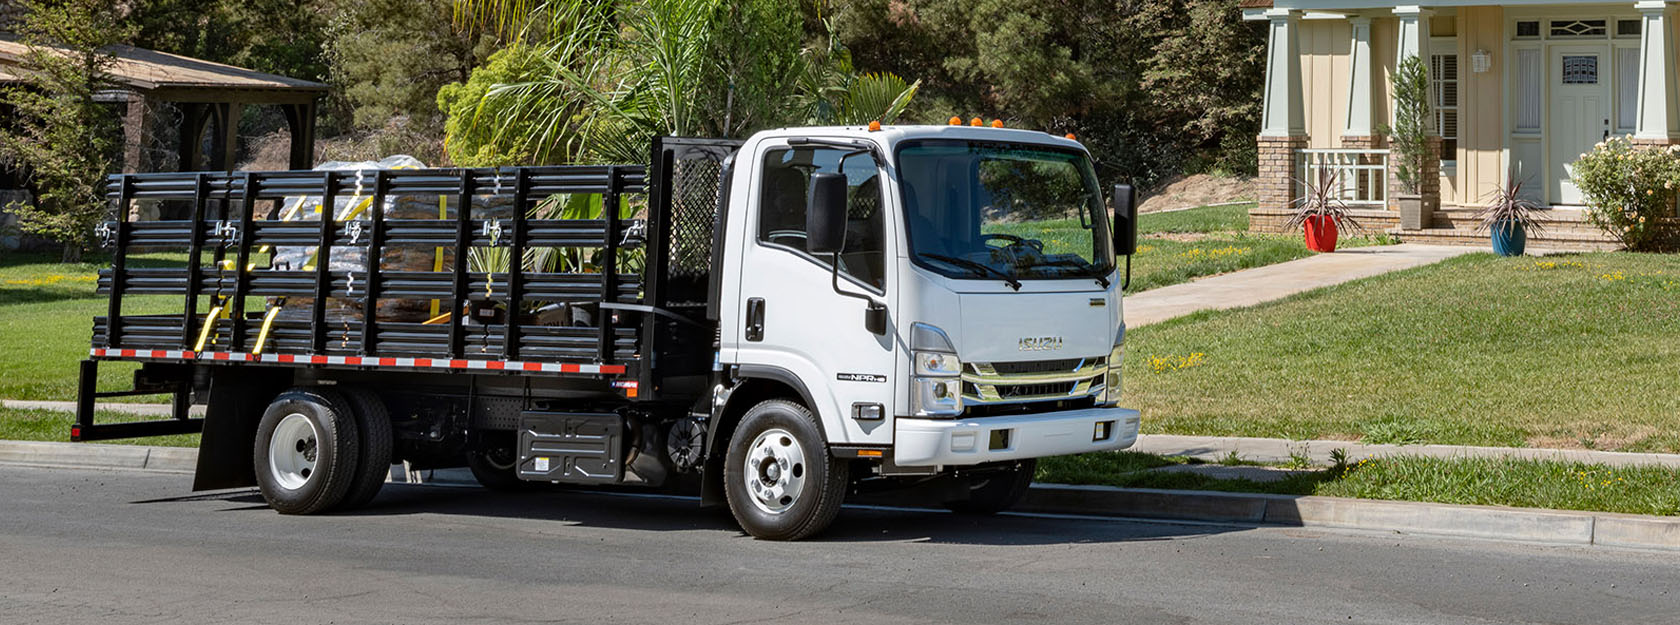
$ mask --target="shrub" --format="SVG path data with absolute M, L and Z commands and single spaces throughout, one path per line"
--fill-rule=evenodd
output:
M 1649 250 L 1670 243 L 1674 222 L 1665 219 L 1673 214 L 1676 187 L 1680 185 L 1680 146 L 1670 146 L 1665 149 L 1636 146 L 1628 137 L 1615 137 L 1599 143 L 1573 164 L 1573 181 L 1588 200 L 1588 221 L 1617 238 L 1630 250 Z

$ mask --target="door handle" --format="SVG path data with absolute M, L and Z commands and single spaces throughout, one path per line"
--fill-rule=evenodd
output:
M 745 340 L 755 342 L 762 341 L 764 332 L 765 300 L 761 298 L 748 298 L 746 309 L 746 315 Z

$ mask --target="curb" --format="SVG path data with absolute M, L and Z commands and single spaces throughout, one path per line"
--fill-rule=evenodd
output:
M 1326 497 L 1234 493 L 1035 483 L 1015 510 L 1022 512 L 1201 522 L 1247 526 L 1326 527 L 1555 544 L 1625 547 L 1644 549 L 1680 550 L 1680 518 L 1642 515 Z M 196 467 L 197 449 L 183 448 L 25 441 L 0 441 L 0 463 L 58 468 L 140 470 L 190 474 Z M 469 483 L 464 471 L 440 470 L 413 481 L 450 485 Z M 891 506 L 920 507 L 919 502 L 896 501 Z
M 1648 549 L 1680 550 L 1680 517 L 1573 511 L 1312 496 L 1275 495 L 1048 484 L 1035 484 L 1016 511 L 1194 521 L 1263 526 L 1327 527 L 1557 544 L 1614 546 Z
M 0 463 L 73 468 L 145 470 L 181 473 L 192 473 L 196 468 L 197 450 L 190 448 L 159 447 L 27 441 L 0 441 Z

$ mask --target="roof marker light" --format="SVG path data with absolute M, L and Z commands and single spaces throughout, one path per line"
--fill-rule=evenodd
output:
M 959 126 L 963 123 L 959 116 L 952 116 L 949 120 L 949 125 L 955 126 Z
M 869 132 L 877 132 L 881 130 L 882 126 L 880 121 L 877 120 L 869 122 L 868 127 Z
M 1075 134 L 1073 133 L 1068 133 L 1064 135 L 1064 137 L 1069 140 L 1077 140 Z
M 1000 119 L 994 119 L 991 123 L 991 127 L 996 128 L 1003 128 L 1005 123 Z
M 970 126 L 979 127 L 983 125 L 982 119 L 978 117 L 970 119 Z

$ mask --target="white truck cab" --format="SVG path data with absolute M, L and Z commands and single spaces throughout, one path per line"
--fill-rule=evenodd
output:
M 720 283 L 719 364 L 733 378 L 769 377 L 799 386 L 831 452 L 843 458 L 879 458 L 881 475 L 960 473 L 980 469 L 970 501 L 955 506 L 976 511 L 1001 510 L 1021 495 L 1038 457 L 1128 448 L 1138 437 L 1140 412 L 1119 407 L 1124 329 L 1115 237 L 1088 152 L 1074 140 L 1033 131 L 967 126 L 880 126 L 780 129 L 758 133 L 745 142 L 728 166 Z M 743 485 L 731 484 L 731 506 L 747 502 L 774 513 L 786 491 L 763 486 L 790 478 L 757 469 L 776 449 L 751 447 L 738 476 Z M 731 389 L 720 384 L 715 403 L 722 405 Z

